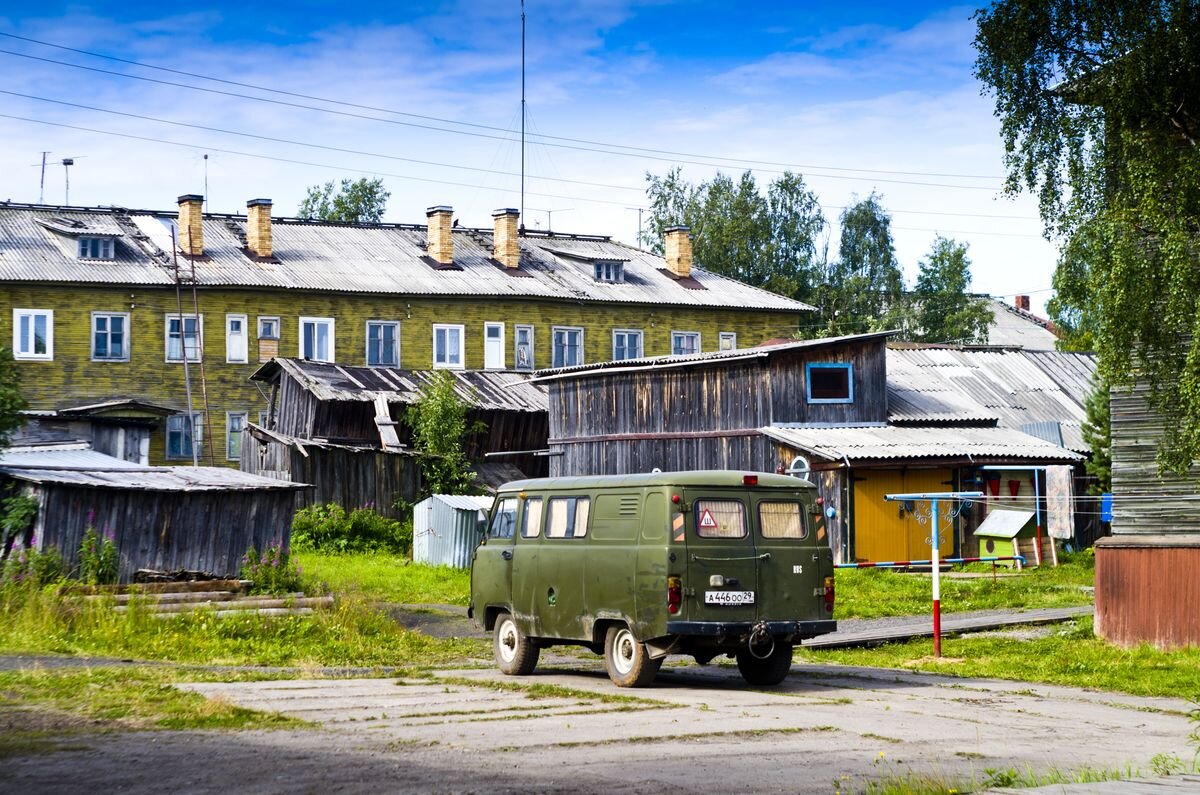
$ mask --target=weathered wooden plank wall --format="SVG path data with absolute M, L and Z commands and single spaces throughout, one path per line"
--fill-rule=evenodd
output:
M 262 442 L 249 433 L 245 435 L 241 470 L 255 474 L 309 484 L 315 488 L 296 492 L 292 505 L 292 511 L 308 505 L 335 502 L 349 509 L 371 505 L 384 514 L 399 518 L 401 513 L 393 507 L 398 497 L 412 503 L 416 499 L 420 486 L 420 474 L 416 459 L 410 456 L 370 449 L 358 450 L 336 447 L 307 446 L 303 454 L 293 446 L 275 442 Z
M 222 577 L 237 577 L 245 551 L 252 545 L 261 550 L 271 543 L 289 543 L 294 503 L 293 491 L 287 489 L 179 492 L 156 492 L 127 489 L 98 489 L 58 484 L 30 484 L 40 506 L 35 528 L 38 549 L 57 547 L 70 567 L 77 565 L 80 546 L 89 523 L 100 533 L 111 532 L 120 556 L 120 580 L 127 583 L 138 569 L 199 571 Z
M 835 348 L 798 349 L 773 354 L 767 369 L 771 383 L 771 420 L 777 423 L 826 423 L 887 422 L 886 342 L 881 338 L 852 343 L 843 343 Z M 850 403 L 808 403 L 806 363 L 849 363 L 851 367 L 854 401 Z
M 1114 495 L 1113 535 L 1140 534 L 1200 533 L 1200 507 L 1196 500 L 1200 487 L 1200 467 L 1194 464 L 1190 472 L 1184 475 L 1159 475 L 1156 456 L 1164 431 L 1163 419 L 1149 407 L 1147 387 L 1139 385 L 1132 389 L 1115 390 L 1111 393 L 1112 483 Z

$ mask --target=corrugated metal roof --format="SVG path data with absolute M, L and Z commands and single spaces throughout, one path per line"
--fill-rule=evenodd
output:
M 878 426 L 877 427 L 787 428 L 767 427 L 759 430 L 768 437 L 829 460 L 856 460 L 946 458 L 968 457 L 1068 461 L 1082 460 L 1083 456 L 1010 428 L 990 427 L 928 427 Z
M 684 355 L 669 355 L 612 361 L 596 362 L 568 367 L 541 370 L 536 373 L 534 381 L 556 380 L 586 375 L 594 371 L 618 371 L 696 366 L 742 359 L 766 358 L 776 353 L 803 348 L 810 348 L 841 344 L 845 342 L 888 337 L 895 332 L 889 331 L 815 339 L 795 340 L 779 343 L 765 344 L 750 348 Z
M 42 467 L 83 468 L 94 468 L 132 470 L 143 469 L 141 465 L 92 450 L 86 442 L 64 445 L 11 447 L 0 452 L 0 468 Z
M 376 395 L 384 395 L 390 403 L 410 404 L 416 401 L 438 371 L 414 371 L 391 368 L 355 367 L 293 359 L 274 359 L 251 376 L 253 380 L 272 381 L 280 371 L 286 373 L 321 401 L 373 401 Z M 545 387 L 530 382 L 529 376 L 509 371 L 469 371 L 447 370 L 455 377 L 455 393 L 467 404 L 477 409 L 528 412 L 545 412 L 549 409 Z
M 1049 322 L 1032 314 L 1018 309 L 1002 301 L 991 299 L 988 304 L 993 313 L 993 322 L 989 324 L 987 344 L 994 346 L 1015 347 L 1036 350 L 1053 351 L 1059 338 L 1047 327 Z
M 467 510 L 481 510 L 486 511 L 490 509 L 494 501 L 494 497 L 485 495 L 454 495 L 436 494 L 427 499 L 436 500 L 454 509 Z M 420 507 L 420 503 L 415 507 Z
M 889 414 L 891 420 L 912 422 L 975 421 L 992 418 L 1001 426 L 1019 428 L 1039 423 L 1054 423 L 1077 427 L 1084 418 L 1084 403 L 1095 367 L 1094 355 L 1089 354 L 1009 350 L 1005 351 L 930 348 L 926 349 L 889 349 L 887 355 Z M 1087 450 L 1078 434 L 1068 427 L 1062 430 L 1064 444 L 1072 449 Z
M 249 256 L 244 249 L 246 219 L 242 216 L 209 216 L 203 220 L 204 257 L 194 263 L 198 285 L 409 295 L 528 297 L 576 301 L 735 308 L 793 312 L 811 311 L 811 306 L 694 267 L 694 284 L 684 286 L 665 272 L 663 258 L 604 238 L 530 234 L 521 238 L 520 268 L 514 273 L 491 259 L 492 230 L 454 229 L 454 270 L 434 268 L 426 258 L 427 232 L 423 226 L 391 224 L 364 225 L 278 219 L 272 221 L 273 258 L 267 262 Z M 173 285 L 170 230 L 177 213 L 102 209 L 41 207 L 0 203 L 0 280 L 150 285 Z M 54 233 L 36 222 L 51 217 L 74 220 L 117 234 L 114 261 L 80 261 L 76 255 L 74 238 Z M 625 277 L 624 283 L 597 282 L 589 259 L 622 260 Z M 180 258 L 185 274 L 190 274 L 192 262 Z
M 68 449 L 32 451 L 9 449 L 0 456 L 0 473 L 25 482 L 61 484 L 92 488 L 170 492 L 288 490 L 306 488 L 304 484 L 269 478 L 223 467 L 146 467 L 89 450 Z

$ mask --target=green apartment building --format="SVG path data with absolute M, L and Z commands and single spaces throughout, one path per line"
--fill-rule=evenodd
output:
M 248 422 L 259 423 L 268 399 L 248 377 L 264 362 L 279 357 L 408 370 L 457 369 L 525 371 L 647 356 L 733 349 L 792 335 L 811 307 L 694 266 L 687 228 L 669 230 L 665 258 L 602 237 L 521 231 L 517 210 L 497 210 L 494 229 L 457 228 L 450 207 L 430 207 L 427 224 L 346 224 L 272 217 L 270 200 L 250 200 L 246 216 L 202 213 L 203 197 L 185 194 L 172 212 L 0 203 L 0 285 L 9 310 L 0 314 L 0 339 L 12 348 L 30 408 L 47 416 L 76 416 L 82 407 L 112 405 L 151 426 L 148 454 L 151 463 L 191 463 L 194 439 L 202 463 L 236 466 L 241 453 L 241 431 Z

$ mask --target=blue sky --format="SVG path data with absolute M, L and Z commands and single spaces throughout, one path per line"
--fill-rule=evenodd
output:
M 203 193 L 206 165 L 211 211 L 243 212 L 248 198 L 272 198 L 278 214 L 293 214 L 306 186 L 347 176 L 382 176 L 392 193 L 386 219 L 422 223 L 427 205 L 451 204 L 464 225 L 488 226 L 493 208 L 519 205 L 520 59 L 519 0 L 480 2 L 334 3 L 299 0 L 250 4 L 18 3 L 0 8 L 0 50 L 0 77 L 0 115 L 0 152 L 0 199 L 38 200 L 41 151 L 51 151 L 44 198 L 56 204 L 65 197 L 62 157 L 77 157 L 70 174 L 72 204 L 170 208 L 180 193 Z M 830 218 L 830 254 L 836 254 L 837 214 L 854 197 L 877 191 L 892 214 L 898 252 L 910 284 L 936 232 L 969 243 L 976 290 L 1006 296 L 1029 292 L 1037 309 L 1046 299 L 1057 249 L 1041 238 L 1033 200 L 1001 198 L 1002 149 L 990 102 L 972 76 L 972 7 L 937 3 L 756 3 L 589 0 L 567 3 L 527 0 L 527 224 L 634 240 L 647 172 L 663 173 L 678 161 L 692 181 L 751 168 L 763 188 L 784 168 L 803 173 Z M 200 75 L 186 76 L 46 46 L 52 44 Z M 204 76 L 302 94 L 303 98 L 215 82 Z M 154 80 L 208 88 L 200 92 Z

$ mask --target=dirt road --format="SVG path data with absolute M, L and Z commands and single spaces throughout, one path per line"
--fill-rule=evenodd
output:
M 188 685 L 199 692 L 257 709 L 276 710 L 318 723 L 312 731 L 233 733 L 140 733 L 86 738 L 83 749 L 7 759 L 0 767 L 0 790 L 30 793 L 88 791 L 85 781 L 113 792 L 611 792 L 806 792 L 861 791 L 869 777 L 915 771 L 985 779 L 984 769 L 1112 769 L 1131 765 L 1146 772 L 1155 753 L 1173 753 L 1190 760 L 1185 700 L 1141 698 L 1045 686 L 824 666 L 797 666 L 785 686 L 770 692 L 748 690 L 734 670 L 712 666 L 665 668 L 653 689 L 617 690 L 590 662 L 572 661 L 519 680 L 484 669 L 442 672 L 436 680 L 330 679 Z M 494 688 L 494 684 L 553 685 L 581 692 L 535 692 Z

